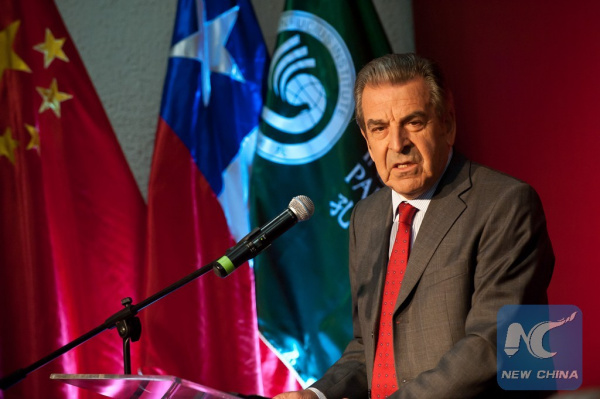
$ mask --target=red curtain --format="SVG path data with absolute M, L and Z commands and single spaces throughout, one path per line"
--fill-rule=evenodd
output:
M 600 257 L 596 251 L 600 246 L 600 214 L 596 208 L 600 187 L 597 182 L 600 171 L 597 155 L 600 151 L 600 136 L 598 127 L 600 75 L 600 3 L 589 1 L 489 1 L 467 0 L 456 2 L 422 0 L 413 2 L 417 53 L 437 59 L 444 69 L 454 94 L 458 121 L 457 149 L 475 160 L 515 176 L 531 184 L 539 193 L 543 202 L 556 257 L 556 266 L 549 292 L 551 304 L 576 304 L 583 312 L 583 387 L 600 386 L 600 344 L 596 333 L 600 328 L 600 313 L 597 284 L 600 279 Z

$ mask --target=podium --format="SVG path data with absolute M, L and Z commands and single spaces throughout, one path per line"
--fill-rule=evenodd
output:
M 160 398 L 191 399 L 239 399 L 239 397 L 173 376 L 153 375 L 120 375 L 98 374 L 51 374 L 49 379 L 56 380 L 112 398 L 125 399 L 135 398 L 150 399 Z

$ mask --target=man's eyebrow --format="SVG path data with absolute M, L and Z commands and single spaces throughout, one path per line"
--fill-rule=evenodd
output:
M 401 126 L 402 126 L 411 121 L 412 119 L 417 118 L 422 118 L 426 119 L 430 116 L 427 115 L 429 114 L 424 111 L 415 111 L 401 119 Z
M 386 121 L 381 119 L 369 119 L 366 124 L 367 127 L 369 128 L 373 126 L 378 126 L 390 124 Z

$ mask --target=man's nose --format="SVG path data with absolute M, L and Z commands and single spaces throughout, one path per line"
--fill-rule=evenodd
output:
M 393 151 L 397 153 L 404 153 L 409 151 L 412 146 L 412 142 L 410 140 L 409 134 L 403 127 L 396 126 L 391 129 L 390 139 L 388 144 L 388 148 Z

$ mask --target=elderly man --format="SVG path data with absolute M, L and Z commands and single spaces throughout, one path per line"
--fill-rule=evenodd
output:
M 340 359 L 308 390 L 283 394 L 277 398 L 434 398 L 509 397 L 513 392 L 500 390 L 496 381 L 496 318 L 498 310 L 505 304 L 547 304 L 546 290 L 552 274 L 554 258 L 541 203 L 535 191 L 525 183 L 470 161 L 453 151 L 456 129 L 452 99 L 439 70 L 433 62 L 412 54 L 384 56 L 369 63 L 358 74 L 355 86 L 356 118 L 380 177 L 386 186 L 356 205 L 350 225 L 350 276 L 353 304 L 353 338 Z

